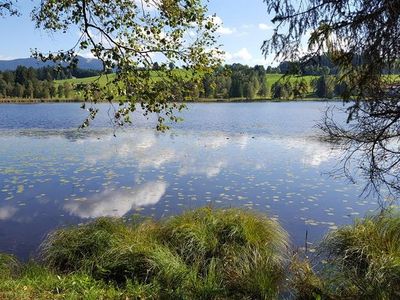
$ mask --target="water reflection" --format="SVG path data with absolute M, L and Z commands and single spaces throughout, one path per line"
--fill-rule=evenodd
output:
M 188 132 L 181 132 L 170 135 L 160 135 L 151 130 L 137 130 L 132 134 L 124 133 L 115 138 L 94 138 L 82 139 L 77 143 L 88 149 L 101 149 L 101 151 L 89 151 L 85 158 L 88 163 L 94 165 L 101 161 L 106 161 L 112 159 L 118 159 L 125 160 L 130 163 L 134 162 L 139 169 L 158 169 L 167 164 L 179 164 L 178 174 L 182 175 L 199 174 L 209 177 L 217 176 L 223 169 L 237 163 L 237 158 L 242 159 L 246 153 L 249 143 L 253 142 L 251 151 L 270 152 L 274 149 L 284 149 L 283 156 L 288 154 L 295 160 L 311 167 L 317 167 L 324 163 L 336 160 L 340 153 L 338 149 L 332 149 L 333 145 L 321 141 L 312 137 L 281 137 L 257 136 L 245 134 L 229 134 L 222 132 L 210 132 L 204 133 Z M 252 168 L 261 169 L 271 161 L 271 156 L 260 155 L 256 156 L 248 155 L 247 163 L 253 162 Z M 279 153 L 269 153 L 275 157 Z
M 332 170 L 341 152 L 317 138 L 312 127 L 322 104 L 306 104 L 290 106 L 289 111 L 292 117 L 286 119 L 278 116 L 276 105 L 245 105 L 244 110 L 242 105 L 200 106 L 190 112 L 190 119 L 173 130 L 164 134 L 157 133 L 145 126 L 118 132 L 115 138 L 111 129 L 93 128 L 89 131 L 78 131 L 64 127 L 43 129 L 23 128 L 0 131 L 0 251 L 10 251 L 26 258 L 47 233 L 57 227 L 77 223 L 101 216 L 127 216 L 138 211 L 147 216 L 161 217 L 178 213 L 184 210 L 206 205 L 221 207 L 237 206 L 264 212 L 275 218 L 279 219 L 292 236 L 295 243 L 303 244 L 306 229 L 310 240 L 319 238 L 326 230 L 351 221 L 354 217 L 376 208 L 372 199 L 359 199 L 360 187 L 328 177 L 325 172 Z M 54 124 L 61 127 L 59 120 L 54 120 Z M 209 107 L 216 108 L 211 115 Z M 38 124 L 45 124 L 39 117 Z M 43 118 L 45 113 L 36 113 Z M 223 119 L 230 115 L 232 119 Z
M 114 189 L 108 189 L 93 195 L 88 198 L 75 199 L 71 202 L 64 205 L 65 210 L 71 214 L 83 218 L 94 218 L 106 216 L 121 217 L 128 213 L 131 210 L 138 207 L 153 205 L 160 201 L 161 198 L 165 193 L 167 186 L 166 182 L 160 181 L 150 182 L 138 186 L 132 189 L 128 189 L 127 191 L 121 191 Z
M 326 162 L 333 161 L 337 160 L 340 156 L 341 153 L 339 149 L 335 148 L 335 145 L 317 140 L 312 138 L 303 139 L 297 138 L 299 139 L 286 139 L 282 144 L 283 146 L 295 151 L 300 151 L 301 155 L 301 162 L 311 167 L 317 167 Z
M 0 207 L 0 220 L 7 220 L 13 217 L 15 213 L 16 213 L 18 209 L 14 207 L 10 206 L 2 206 L 4 207 Z

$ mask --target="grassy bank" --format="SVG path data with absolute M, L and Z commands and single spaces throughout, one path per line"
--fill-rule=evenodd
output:
M 0 255 L 0 299 L 276 299 L 280 298 L 305 299 L 398 299 L 400 295 L 400 217 L 398 213 L 391 212 L 357 221 L 354 225 L 344 227 L 332 232 L 324 239 L 319 248 L 321 265 L 314 268 L 302 255 L 293 253 L 289 246 L 288 236 L 278 223 L 262 215 L 238 209 L 216 210 L 204 208 L 159 221 L 147 220 L 127 222 L 120 219 L 102 218 L 88 224 L 61 229 L 49 235 L 41 247 L 39 255 L 33 263 L 21 264 L 12 256 Z

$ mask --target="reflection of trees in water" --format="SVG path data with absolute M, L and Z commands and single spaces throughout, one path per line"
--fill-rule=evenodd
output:
M 33 138 L 40 139 L 48 139 L 58 137 L 60 137 L 72 142 L 76 142 L 76 141 L 96 138 L 97 139 L 104 139 L 102 138 L 110 139 L 114 132 L 110 129 L 98 129 L 82 130 L 74 129 L 56 130 L 52 129 L 46 130 L 28 128 L 30 129 L 10 129 L 6 131 L 0 131 L 0 136 L 16 136 Z

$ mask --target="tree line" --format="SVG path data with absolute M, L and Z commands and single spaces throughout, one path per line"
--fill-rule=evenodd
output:
M 56 85 L 54 80 L 58 80 L 74 78 L 81 78 L 99 75 L 99 71 L 93 70 L 89 70 L 65 68 L 45 67 L 36 69 L 31 67 L 18 66 L 15 71 L 0 71 L 0 98 L 6 98 L 10 97 L 23 98 L 51 99 L 52 98 L 68 98 L 72 96 L 73 91 L 73 87 L 70 83 L 66 82 L 62 84 Z
M 269 93 L 267 84 L 266 71 L 264 67 L 262 66 L 249 67 L 241 64 L 234 64 L 222 67 L 218 69 L 212 74 L 204 77 L 202 83 L 202 90 L 200 93 L 200 98 L 242 98 L 253 99 L 257 97 L 267 97 Z
M 313 57 L 306 56 L 294 61 L 284 61 L 280 63 L 278 67 L 273 69 L 268 69 L 272 71 L 272 70 L 279 71 L 278 73 L 286 74 L 309 75 L 319 76 L 330 75 L 338 75 L 340 69 L 337 63 L 335 63 L 331 56 L 327 54 L 320 54 L 322 55 L 311 56 Z M 382 74 L 400 74 L 400 59 L 396 59 L 391 65 L 387 65 L 383 66 L 381 70 Z M 362 66 L 365 61 L 365 56 L 357 54 L 353 54 L 350 64 L 354 66 Z
M 239 64 L 232 64 L 219 68 L 212 74 L 204 77 L 201 87 L 192 89 L 192 98 L 228 99 L 231 98 L 244 98 L 250 100 L 259 98 L 286 99 L 300 99 L 308 96 L 328 99 L 340 96 L 347 89 L 344 85 L 338 83 L 335 75 L 331 75 L 327 68 L 321 75 L 307 78 L 303 76 L 294 76 L 281 79 L 277 81 L 273 79 L 268 81 L 269 76 L 276 78 L 276 73 L 285 73 L 286 64 L 282 64 L 276 68 L 269 67 L 265 70 L 264 66 L 258 65 L 251 67 Z
M 276 99 L 301 99 L 306 97 L 331 98 L 339 96 L 346 91 L 344 84 L 338 84 L 335 76 L 326 71 L 320 76 L 314 76 L 312 80 L 302 76 L 295 76 L 278 80 L 274 79 L 269 80 L 269 76 L 276 78 L 276 74 L 285 72 L 286 65 L 282 64 L 275 68 L 258 65 L 251 67 L 240 64 L 233 64 L 220 67 L 211 74 L 206 75 L 199 83 L 189 82 L 188 92 L 185 98 L 196 99 L 265 99 L 269 98 Z M 55 84 L 54 80 L 95 76 L 98 71 L 77 69 L 73 70 L 66 68 L 45 67 L 37 69 L 18 66 L 16 70 L 0 72 L 0 98 L 7 98 L 49 99 L 58 98 L 71 98 L 74 94 L 74 86 L 70 83 Z

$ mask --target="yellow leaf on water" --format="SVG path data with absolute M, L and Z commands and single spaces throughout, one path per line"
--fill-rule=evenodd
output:
M 23 193 L 24 189 L 24 186 L 22 185 L 18 185 L 17 189 L 17 193 Z

